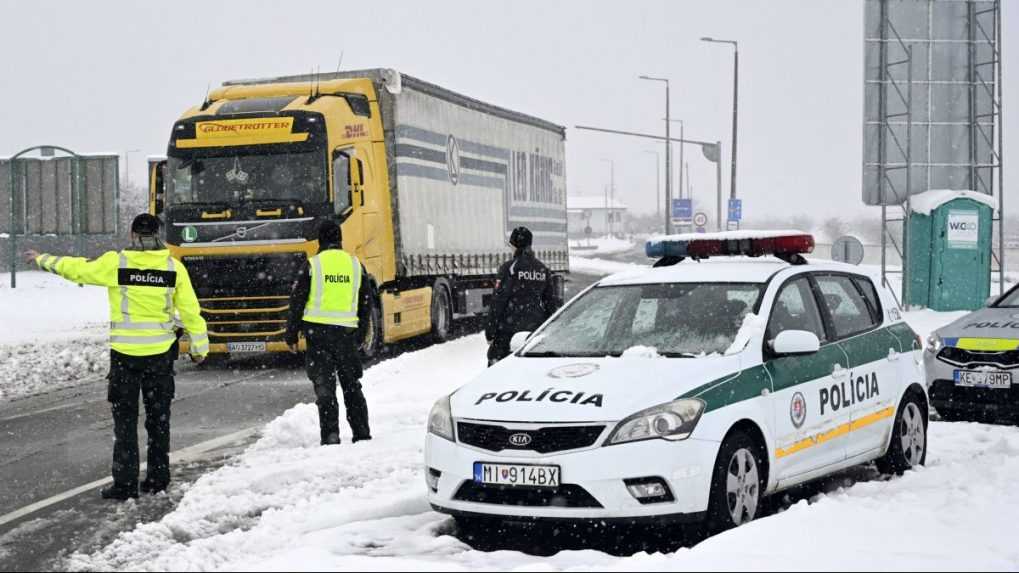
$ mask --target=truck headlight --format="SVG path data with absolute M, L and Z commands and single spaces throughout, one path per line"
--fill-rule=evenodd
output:
M 927 340 L 927 345 L 926 350 L 932 354 L 936 354 L 942 349 L 944 345 L 943 340 L 938 334 L 932 333 Z
M 454 434 L 450 403 L 450 396 L 448 395 L 436 401 L 429 415 L 428 428 L 428 432 L 450 441 L 454 441 Z
M 698 399 L 680 399 L 636 413 L 619 423 L 605 442 L 605 446 L 652 439 L 663 439 L 675 441 L 684 440 L 691 435 L 706 407 L 705 401 Z

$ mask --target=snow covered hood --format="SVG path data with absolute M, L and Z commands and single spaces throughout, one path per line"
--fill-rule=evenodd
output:
M 937 330 L 936 333 L 943 338 L 947 346 L 957 346 L 960 339 L 986 339 L 1015 340 L 1019 347 L 1019 309 L 1013 308 L 991 308 L 979 309 Z
M 618 421 L 641 410 L 673 400 L 699 386 L 740 372 L 742 359 L 740 355 L 712 355 L 699 358 L 665 358 L 627 355 L 619 358 L 532 358 L 511 356 L 488 370 L 453 394 L 451 399 L 452 415 L 456 418 L 511 422 L 573 422 Z

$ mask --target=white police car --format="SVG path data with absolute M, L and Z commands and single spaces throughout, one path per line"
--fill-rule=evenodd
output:
M 575 298 L 535 333 L 514 337 L 515 353 L 435 405 L 430 416 L 425 456 L 429 500 L 433 507 L 468 525 L 478 518 L 513 520 L 559 520 L 707 522 L 713 531 L 752 521 L 766 496 L 854 465 L 876 460 L 882 471 L 898 473 L 925 462 L 928 406 L 919 338 L 902 319 L 893 297 L 857 268 L 838 264 L 807 264 L 801 255 L 814 249 L 812 236 L 787 232 L 673 236 L 647 245 L 648 256 L 661 258 L 655 267 L 608 276 Z M 730 255 L 773 255 L 781 259 L 723 259 Z

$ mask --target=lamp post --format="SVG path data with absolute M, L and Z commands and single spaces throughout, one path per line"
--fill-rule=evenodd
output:
M 614 193 L 615 189 L 614 180 L 614 160 L 605 158 L 602 158 L 601 161 L 609 163 L 610 167 L 610 183 L 605 195 L 605 215 L 606 225 L 605 229 L 608 236 L 612 236 L 613 223 L 612 216 L 612 210 L 614 203 Z
M 653 150 L 644 150 L 644 153 L 654 154 L 656 158 L 656 202 L 658 206 L 656 216 L 661 217 L 661 183 L 660 179 L 661 169 L 660 162 L 661 156 L 660 152 Z
M 680 141 L 679 160 L 678 196 L 680 199 L 684 198 L 684 176 L 683 172 L 684 158 L 684 143 Z M 675 119 L 671 120 L 667 118 L 664 121 L 676 123 L 680 124 L 680 140 L 684 140 L 684 123 L 682 119 Z
M 701 41 L 712 43 L 727 44 L 733 46 L 734 50 L 734 86 L 733 90 L 732 125 L 731 172 L 731 181 L 730 198 L 736 198 L 737 151 L 738 117 L 738 75 L 739 59 L 738 42 L 730 40 L 722 40 L 709 37 L 702 37 Z
M 671 176 L 671 133 L 670 129 L 671 125 L 670 114 L 670 88 L 668 79 L 641 75 L 639 79 L 650 81 L 655 81 L 665 83 L 665 92 L 666 98 L 665 102 L 666 118 L 665 143 L 666 155 L 665 164 L 666 175 L 665 186 L 665 230 L 666 234 L 671 234 L 671 201 L 672 197 Z
M 124 154 L 125 158 L 125 183 L 124 187 L 130 190 L 130 178 L 129 161 L 129 157 L 131 153 L 136 153 L 142 151 L 139 149 L 133 149 L 129 150 L 126 150 Z

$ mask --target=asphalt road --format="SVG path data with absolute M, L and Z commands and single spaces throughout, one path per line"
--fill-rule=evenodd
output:
M 186 488 L 181 486 L 228 462 L 233 455 L 256 438 L 257 429 L 296 404 L 314 401 L 313 392 L 298 360 L 283 356 L 281 360 L 257 359 L 237 360 L 200 369 L 180 361 L 173 407 L 171 443 L 177 459 L 183 452 L 184 460 L 173 463 L 174 486 L 166 495 L 142 497 L 137 503 L 119 504 L 98 499 L 99 485 L 81 487 L 109 476 L 112 445 L 112 422 L 104 379 L 83 380 L 80 386 L 0 405 L 0 571 L 30 571 L 60 569 L 64 558 L 74 552 L 94 550 L 111 541 L 121 531 L 135 527 L 136 523 L 155 520 L 174 508 Z M 574 275 L 567 281 L 567 298 L 590 285 L 597 277 Z M 429 346 L 426 342 L 411 342 L 389 349 L 383 359 Z M 52 500 L 56 495 L 66 498 L 24 515 L 14 514 L 35 504 Z M 478 331 L 478 324 L 461 324 L 460 335 Z M 144 462 L 144 428 L 139 429 Z

